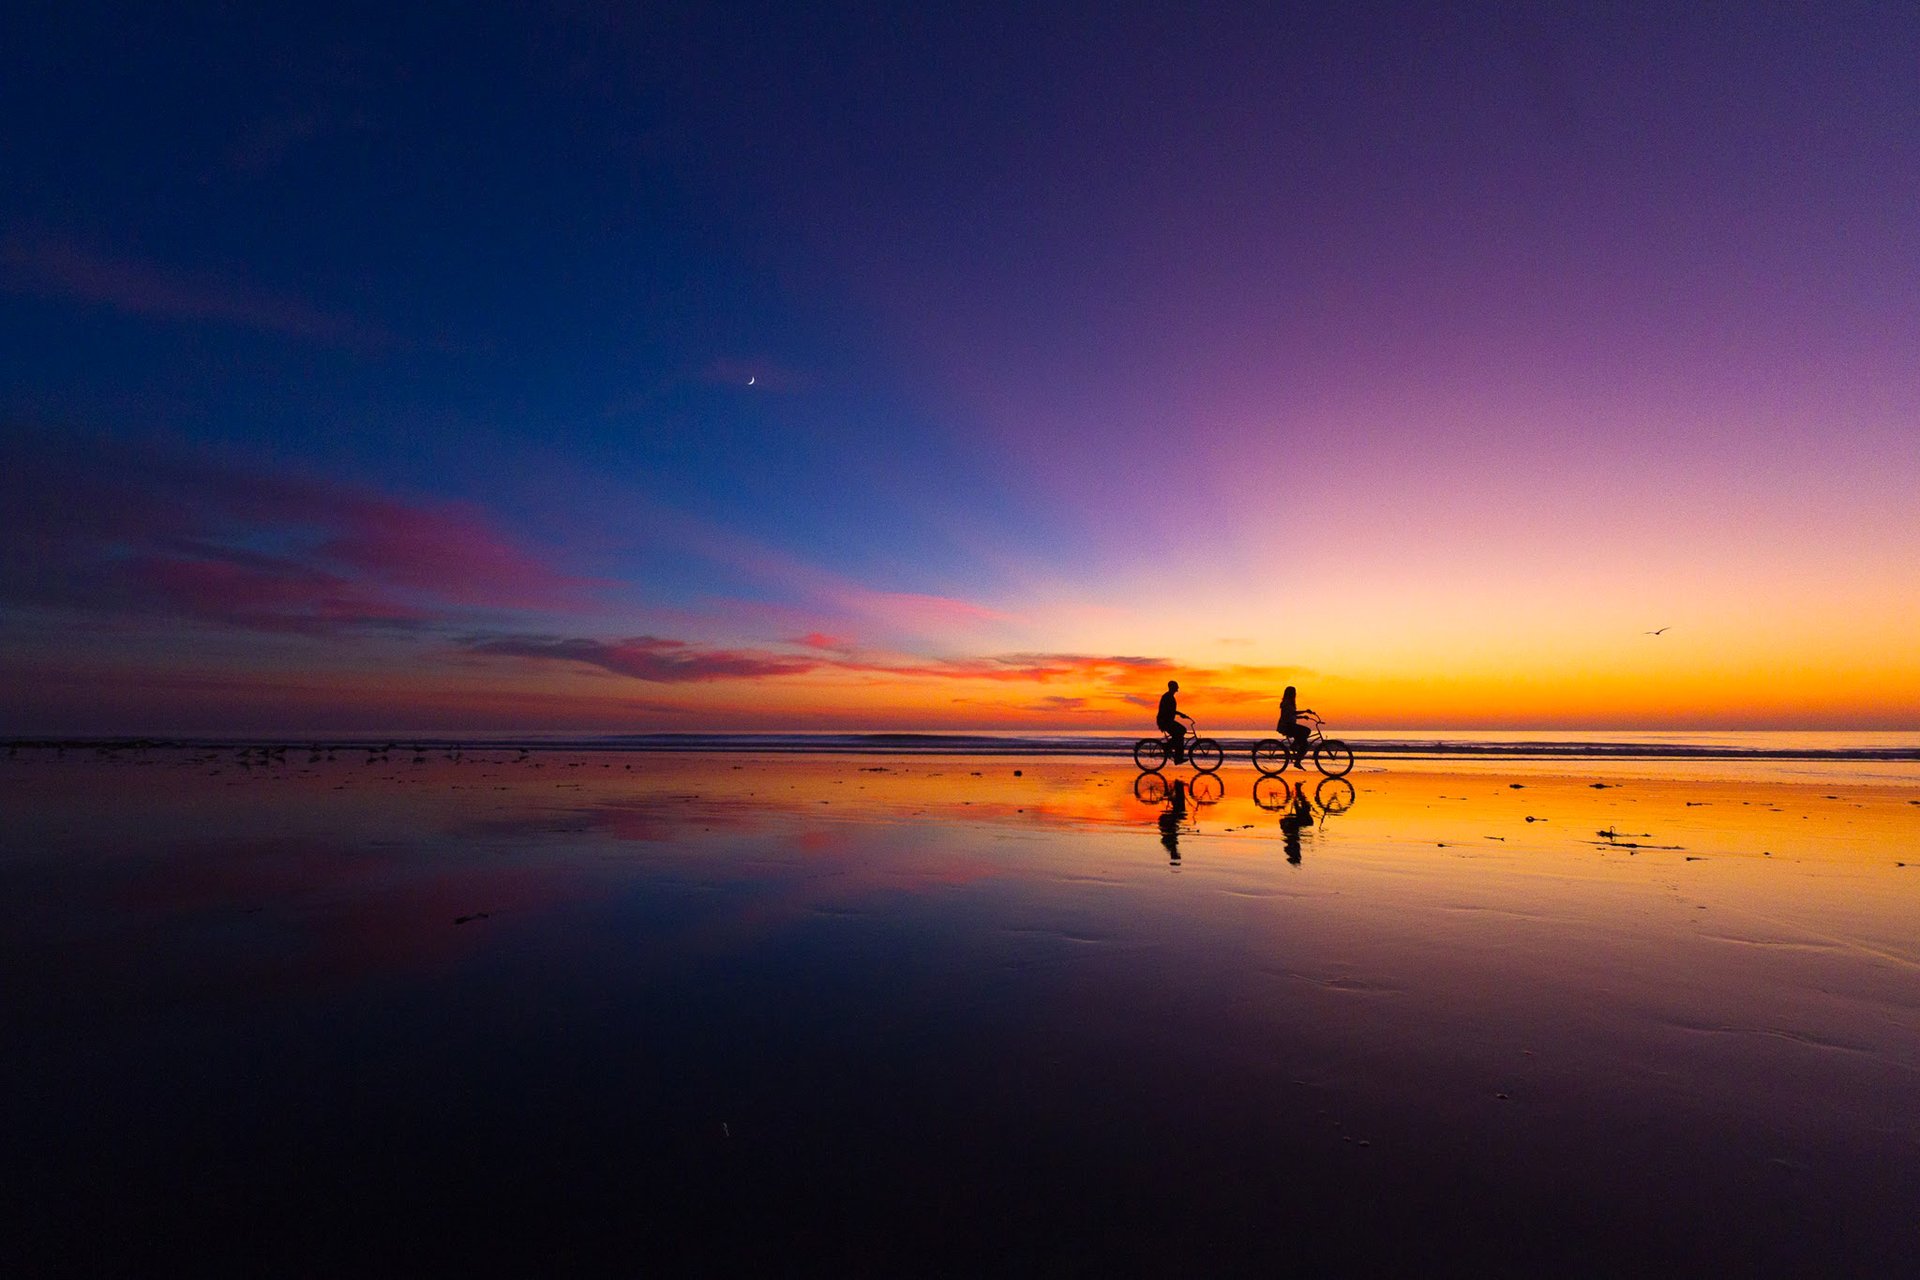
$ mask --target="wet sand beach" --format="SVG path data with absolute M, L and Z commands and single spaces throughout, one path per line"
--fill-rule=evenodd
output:
M 1173 800 L 1129 765 L 1090 759 L 462 750 L 264 754 L 232 750 L 26 751 L 0 762 L 0 935 L 9 987 L 1 1074 L 9 1271 L 84 1274 L 190 1269 L 333 1275 L 455 1270 L 1017 1272 L 1305 1270 L 1315 1274 L 1914 1274 L 1920 1226 L 1920 773 L 1691 762 L 1401 762 L 1285 792 L 1240 762 Z

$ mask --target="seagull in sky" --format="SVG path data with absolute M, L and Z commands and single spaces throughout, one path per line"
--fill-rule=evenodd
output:
M 1659 636 L 1660 635 L 1670 628 L 1670 626 L 1663 626 L 1662 628 L 1655 630 L 1645 632 L 1644 634 L 1655 636 Z

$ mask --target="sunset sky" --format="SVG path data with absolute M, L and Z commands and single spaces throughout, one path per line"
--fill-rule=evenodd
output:
M 0 21 L 0 732 L 1144 728 L 1169 676 L 1205 728 L 1260 727 L 1287 682 L 1340 727 L 1920 728 L 1920 8 L 1903 4 L 1428 7 L 1247 5 L 1121 18 L 1121 6 L 574 5 L 423 12 L 70 5 Z

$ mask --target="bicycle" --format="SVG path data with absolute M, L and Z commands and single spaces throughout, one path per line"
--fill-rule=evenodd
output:
M 1274 738 L 1264 739 L 1254 745 L 1251 754 L 1254 765 L 1264 775 L 1278 775 L 1291 766 L 1302 764 L 1307 754 L 1311 750 L 1315 767 L 1328 778 L 1344 777 L 1353 768 L 1354 758 L 1352 750 L 1342 741 L 1325 738 L 1323 719 L 1312 712 L 1301 712 L 1302 719 L 1310 720 L 1312 727 L 1307 741 L 1297 747 L 1293 742 Z
M 1184 746 L 1186 761 L 1201 773 L 1211 773 L 1219 769 L 1224 761 L 1224 753 L 1216 740 L 1199 737 L 1197 731 L 1186 734 Z M 1164 735 L 1158 739 L 1148 738 L 1139 740 L 1134 746 L 1133 757 L 1138 768 L 1147 772 L 1159 772 L 1172 757 L 1172 735 Z

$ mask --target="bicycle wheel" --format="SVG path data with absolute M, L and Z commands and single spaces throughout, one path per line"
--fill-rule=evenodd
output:
M 1224 785 L 1215 772 L 1201 772 L 1188 786 L 1189 795 L 1196 805 L 1212 805 L 1224 797 Z
M 1269 812 L 1282 812 L 1291 806 L 1292 790 L 1287 780 L 1276 775 L 1264 774 L 1254 782 L 1253 799 L 1258 807 Z
M 1328 777 L 1342 777 L 1350 771 L 1354 762 L 1353 752 L 1345 743 L 1337 740 L 1324 740 L 1315 746 L 1314 759 L 1316 767 Z
M 1200 773 L 1212 773 L 1220 768 L 1224 760 L 1224 754 L 1217 741 L 1205 738 L 1194 738 L 1188 746 L 1186 754 L 1188 760 Z
M 1285 771 L 1289 764 L 1288 745 L 1276 739 L 1264 739 L 1255 744 L 1251 752 L 1253 764 L 1262 774 L 1276 776 Z
M 1148 771 L 1137 775 L 1133 790 L 1136 799 L 1145 804 L 1152 806 L 1158 806 L 1165 802 L 1167 795 L 1167 784 L 1163 775 L 1155 771 Z
M 1326 815 L 1337 815 L 1345 812 L 1354 804 L 1355 790 L 1352 783 L 1343 777 L 1326 777 L 1316 788 L 1314 800 Z
M 1167 756 L 1167 749 L 1165 741 L 1161 739 L 1141 739 L 1134 745 L 1133 758 L 1138 768 L 1144 771 L 1158 771 L 1165 765 Z

